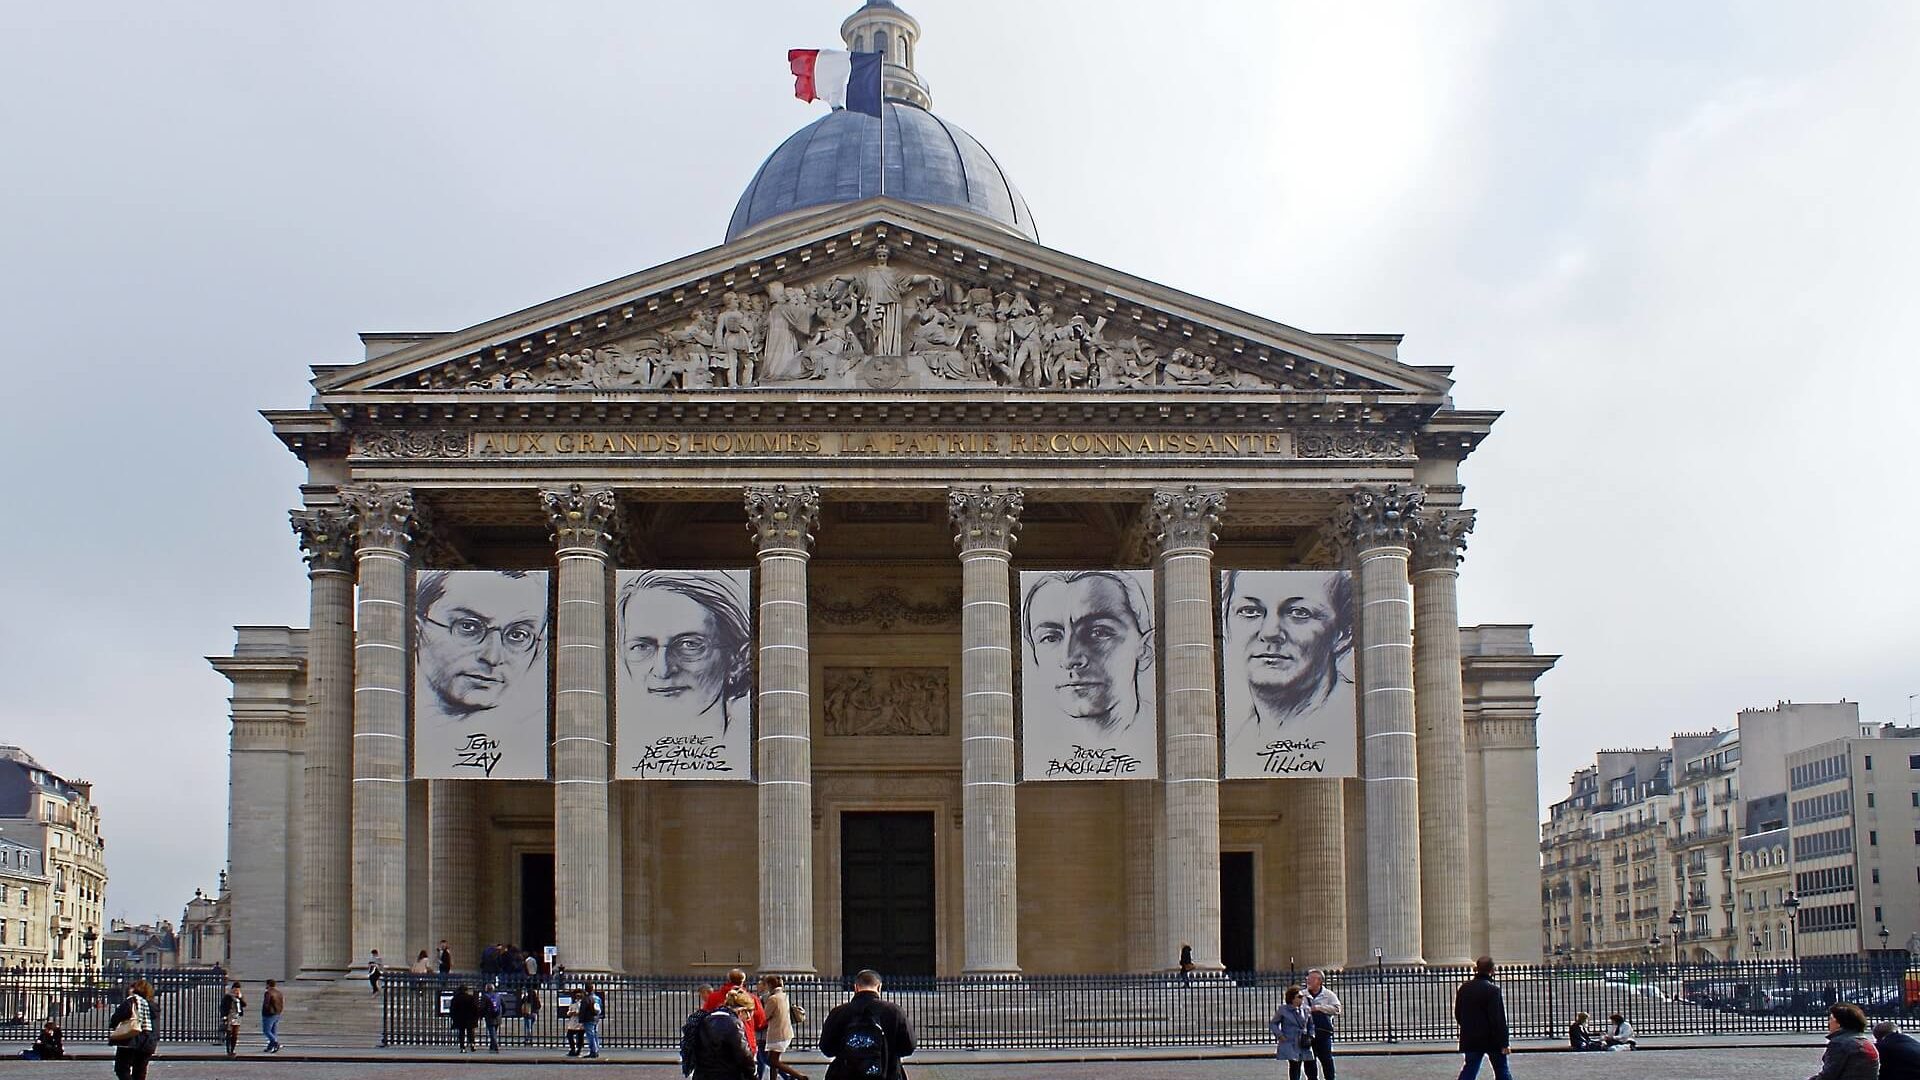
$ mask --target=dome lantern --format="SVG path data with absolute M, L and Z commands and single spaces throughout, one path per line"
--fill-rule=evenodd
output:
M 921 31 L 917 20 L 889 0 L 870 0 L 847 18 L 839 30 L 847 49 L 858 52 L 878 52 L 883 54 L 883 98 L 906 102 L 924 109 L 931 109 L 930 93 L 914 71 L 914 54 Z

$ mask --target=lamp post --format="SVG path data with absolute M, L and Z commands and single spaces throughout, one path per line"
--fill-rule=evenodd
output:
M 83 966 L 92 966 L 95 961 L 95 947 L 99 936 L 96 928 L 88 927 L 83 936 L 84 947 L 82 956 Z
M 1790 928 L 1790 940 L 1793 971 L 1793 990 L 1791 999 L 1794 1018 L 1794 1029 L 1799 1030 L 1800 997 L 1799 993 L 1800 965 L 1797 943 L 1798 923 L 1798 913 L 1801 903 L 1796 892 L 1790 890 L 1783 906 L 1787 909 Z
M 1681 944 L 1685 920 L 1680 907 L 1676 906 L 1668 922 L 1673 928 L 1674 963 L 1677 967 L 1681 962 Z

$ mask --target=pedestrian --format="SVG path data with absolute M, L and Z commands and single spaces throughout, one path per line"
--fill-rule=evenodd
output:
M 1313 1025 L 1313 1053 L 1319 1064 L 1322 1080 L 1335 1080 L 1335 1071 L 1332 1050 L 1334 1031 L 1334 1019 L 1342 1015 L 1342 1004 L 1332 990 L 1326 987 L 1324 972 L 1318 968 L 1309 970 L 1303 996 L 1309 1009 Z
M 381 980 L 383 976 L 383 963 L 378 949 L 371 949 L 368 963 L 368 979 L 371 993 L 377 995 L 380 989 Z
M 1867 1031 L 1867 1019 L 1860 1007 L 1852 1003 L 1839 1003 L 1829 1006 L 1829 1033 L 1820 1071 L 1808 1080 L 1877 1080 L 1881 1075 L 1879 1050 Z
M 1601 1042 L 1606 1050 L 1632 1050 L 1638 1046 L 1631 1023 L 1619 1012 L 1609 1015 L 1609 1027 Z
M 735 989 L 745 991 L 746 972 L 736 967 L 728 972 L 726 983 L 721 988 L 709 992 L 703 1000 L 702 1008 L 710 1012 L 724 1007 L 727 996 Z M 758 1032 L 766 1026 L 766 1013 L 756 997 L 754 1014 L 747 1028 L 748 1046 L 758 1059 L 759 1049 Z
M 444 990 L 449 980 L 452 967 L 452 959 L 449 944 L 446 939 L 440 939 L 437 948 L 437 968 L 439 979 L 439 989 Z
M 1284 991 L 1282 1004 L 1278 1007 L 1270 1020 L 1269 1029 L 1276 1041 L 1276 1059 L 1288 1062 L 1288 1080 L 1300 1080 L 1303 1070 L 1308 1080 L 1317 1080 L 1317 1070 L 1313 1055 L 1313 1040 L 1311 1015 L 1304 1003 L 1304 996 L 1299 985 L 1290 985 Z
M 1880 1080 L 1920 1080 L 1920 1041 L 1900 1031 L 1893 1021 L 1880 1021 L 1872 1029 L 1880 1059 Z
M 130 987 L 128 995 L 109 1018 L 110 1030 L 116 1034 L 125 1033 L 121 1039 L 109 1038 L 115 1045 L 114 1071 L 118 1080 L 146 1080 L 149 1063 L 158 1046 L 157 1009 L 154 1005 L 154 989 L 145 979 L 137 979 Z
M 681 1051 L 681 1071 L 690 1080 L 751 1080 L 754 1074 L 754 1056 L 747 1046 L 746 1033 L 754 1011 L 753 995 L 737 986 L 722 998 L 722 1008 L 696 1011 L 683 1028 Z
M 531 952 L 527 952 L 522 959 L 522 969 L 529 985 L 537 986 L 539 981 L 540 962 L 538 956 Z
M 518 1004 L 518 1013 L 522 1021 L 524 1046 L 533 1046 L 538 1017 L 541 1006 L 539 992 L 536 986 L 529 985 L 520 994 Z
M 449 1018 L 460 1052 L 477 1052 L 477 1039 L 476 1030 L 479 1024 L 480 1010 L 479 998 L 470 986 L 462 985 L 454 993 L 449 1006 Z
M 245 1009 L 245 1001 L 241 983 L 236 980 L 223 995 L 219 1007 L 222 1035 L 226 1056 L 231 1058 L 236 1056 L 241 1024 Z
M 1483 1057 L 1491 1060 L 1496 1080 L 1512 1080 L 1507 1059 L 1511 1052 L 1511 1041 L 1501 988 L 1493 981 L 1494 961 L 1487 955 L 1476 959 L 1473 976 L 1457 990 L 1454 1011 L 1459 1030 L 1459 1049 L 1465 1059 L 1458 1080 L 1476 1080 Z
M 1576 1013 L 1568 1032 L 1571 1051 L 1577 1052 L 1598 1051 L 1607 1049 L 1601 1040 L 1590 1033 L 1586 1026 L 1590 1019 L 1590 1013 L 1581 1011 Z
M 577 992 L 570 995 L 564 1014 L 565 1020 L 564 1027 L 568 1048 L 566 1057 L 578 1057 L 583 1053 L 584 1043 L 584 1026 L 580 1018 L 581 1000 Z
M 275 980 L 267 980 L 263 994 L 261 1013 L 262 1033 L 267 1043 L 265 1053 L 277 1053 L 281 1051 L 282 1045 L 278 1038 L 278 1027 L 285 1008 L 284 993 L 278 988 Z
M 500 1053 L 500 1032 L 504 1017 L 504 1004 L 501 993 L 494 983 L 489 982 L 484 988 L 480 1001 L 480 1012 L 486 1028 L 490 1053 Z
M 881 1080 L 906 1080 L 901 1060 L 915 1051 L 914 1035 L 905 1015 L 896 1005 L 881 998 L 882 982 L 879 973 L 866 968 L 855 975 L 853 998 L 833 1009 L 823 1022 L 818 1046 L 823 1054 L 833 1060 L 826 1073 L 826 1080 L 851 1080 L 858 1077 L 877 1077 Z
M 427 950 L 420 950 L 408 973 L 417 976 L 426 976 L 432 973 L 433 969 Z
M 583 983 L 579 996 L 579 1015 L 582 1025 L 582 1032 L 587 1058 L 600 1058 L 599 1022 L 601 1010 L 598 998 L 590 982 Z
M 1178 963 L 1182 985 L 1190 986 L 1191 975 L 1196 966 L 1193 957 L 1192 949 L 1189 943 L 1182 942 Z
M 775 974 L 767 974 L 760 981 L 762 1011 L 767 1020 L 761 1043 L 761 1055 L 765 1067 L 776 1075 L 805 1080 L 805 1075 L 782 1062 L 782 1056 L 789 1048 L 793 1039 L 795 1020 L 804 1020 L 805 1012 L 799 1005 L 790 1001 L 784 987 L 784 978 Z

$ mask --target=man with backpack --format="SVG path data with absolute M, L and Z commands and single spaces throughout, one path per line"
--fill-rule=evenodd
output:
M 755 1073 L 755 1057 L 747 1044 L 746 1030 L 751 1021 L 756 999 L 742 987 L 734 987 L 724 995 L 718 1007 L 711 1009 L 703 1007 L 689 1016 L 683 1027 L 680 1053 L 682 1074 L 692 1080 L 753 1080 Z
M 501 1049 L 500 1042 L 500 1033 L 504 1010 L 501 994 L 495 984 L 488 983 L 480 999 L 479 1005 L 481 1017 L 485 1024 L 490 1052 L 499 1053 Z
M 913 1033 L 904 1013 L 895 1005 L 880 998 L 882 983 L 879 974 L 869 968 L 855 975 L 853 997 L 830 1012 L 821 1026 L 819 1045 L 822 1053 L 833 1060 L 826 1073 L 826 1080 L 905 1080 L 906 1074 L 900 1060 L 915 1052 Z

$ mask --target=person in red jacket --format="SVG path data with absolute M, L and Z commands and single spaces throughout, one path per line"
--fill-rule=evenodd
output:
M 704 1010 L 710 1012 L 725 1007 L 727 995 L 732 991 L 739 990 L 752 996 L 750 992 L 745 990 L 746 973 L 741 968 L 728 971 L 726 984 L 708 994 L 702 1004 Z M 751 1022 L 745 1025 L 748 1046 L 757 1059 L 759 1051 L 756 1031 L 767 1027 L 767 1018 L 762 1001 L 754 995 Z

